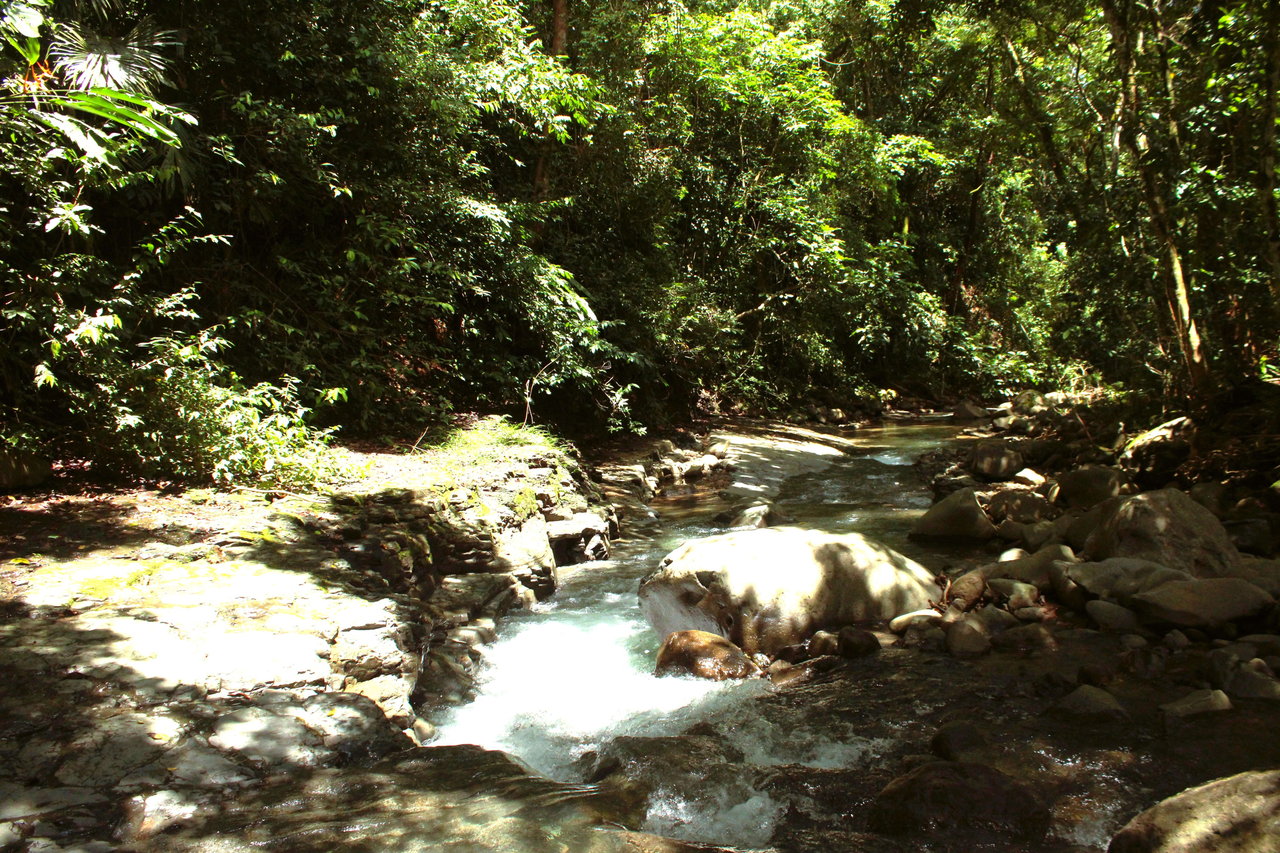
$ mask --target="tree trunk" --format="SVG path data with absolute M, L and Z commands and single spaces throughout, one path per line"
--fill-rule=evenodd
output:
M 1260 196 L 1266 229 L 1265 256 L 1270 270 L 1273 310 L 1280 310 L 1280 212 L 1277 208 L 1276 194 L 1277 190 L 1276 164 L 1277 154 L 1277 92 L 1280 88 L 1280 0 L 1268 0 L 1264 41 L 1265 60 L 1264 105 L 1262 120 L 1262 144 L 1260 169 L 1262 178 Z
M 1102 0 L 1103 11 L 1110 29 L 1122 77 L 1123 109 L 1121 119 L 1121 137 L 1141 180 L 1144 200 L 1153 233 L 1159 245 L 1164 291 L 1163 309 L 1167 312 L 1182 359 L 1187 388 L 1192 396 L 1199 396 L 1205 390 L 1209 369 L 1204 347 L 1190 302 L 1190 289 L 1183 263 L 1176 221 L 1167 198 L 1168 180 L 1160 174 L 1149 150 L 1149 131 L 1142 123 L 1143 108 L 1137 76 L 1137 64 L 1141 43 L 1136 46 L 1127 7 L 1122 11 L 1114 0 Z M 1174 84 L 1165 77 L 1162 82 L 1170 88 Z M 1167 73 L 1162 66 L 1162 78 Z

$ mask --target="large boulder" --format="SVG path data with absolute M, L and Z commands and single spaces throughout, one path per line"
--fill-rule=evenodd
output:
M 951 494 L 931 507 L 917 522 L 911 533 L 912 537 L 987 541 L 997 535 L 997 529 L 977 499 L 976 490 L 972 488 L 965 488 Z
M 701 630 L 725 636 L 750 655 L 759 652 L 771 655 L 788 646 L 803 642 L 819 629 L 835 630 L 852 623 L 883 620 L 926 607 L 941 596 L 930 572 L 910 559 L 858 534 L 839 535 L 788 527 L 731 532 L 689 542 L 672 552 L 640 584 L 639 595 L 646 618 L 662 638 L 675 631 Z
M 1127 478 L 1123 472 L 1113 468 L 1097 465 L 1085 465 L 1058 476 L 1059 498 L 1070 506 L 1087 509 L 1120 495 L 1127 484 Z
M 1184 791 L 1159 803 L 1136 816 L 1114 836 L 1108 848 L 1108 853 L 1253 853 L 1272 853 L 1280 848 L 1280 770 L 1246 772 L 1217 780 Z
M 37 486 L 50 478 L 52 469 L 49 460 L 30 453 L 4 449 L 0 449 L 0 491 L 16 490 Z
M 1133 596 L 1133 605 L 1150 620 L 1186 627 L 1209 627 L 1256 615 L 1276 603 L 1272 596 L 1247 581 L 1237 578 L 1212 578 L 1167 582 Z
M 1067 573 L 1070 580 L 1092 595 L 1128 606 L 1134 596 L 1170 582 L 1192 580 L 1192 575 L 1148 560 L 1119 558 L 1111 558 L 1103 561 L 1079 563 L 1068 568 Z
M 1085 551 L 1096 560 L 1118 557 L 1147 559 L 1167 567 L 1185 571 L 1197 577 L 1232 577 L 1239 569 L 1240 555 L 1221 522 L 1208 510 L 1177 489 L 1170 488 L 1136 495 L 1104 504 L 1101 521 L 1086 543 Z
M 990 414 L 987 409 L 972 402 L 967 400 L 961 402 L 953 409 L 952 414 L 953 419 L 960 420 L 986 420 L 990 419 Z
M 1195 433 L 1195 425 L 1189 418 L 1180 417 L 1162 424 L 1139 435 L 1129 442 L 1118 460 L 1120 464 L 1142 488 L 1158 488 L 1168 484 L 1181 464 L 1188 459 Z
M 718 634 L 697 630 L 676 631 L 667 636 L 658 652 L 655 674 L 659 676 L 668 675 L 691 675 L 701 678 L 718 681 L 751 677 L 760 674 L 760 667 L 736 645 Z
M 970 462 L 970 471 L 984 478 L 992 481 L 1007 480 L 1024 467 L 1024 459 L 1020 452 L 1008 443 L 1000 440 L 989 440 L 976 443 L 971 451 Z

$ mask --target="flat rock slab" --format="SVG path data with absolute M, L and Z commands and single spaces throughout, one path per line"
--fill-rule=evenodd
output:
M 728 441 L 730 446 L 727 460 L 732 466 L 732 482 L 721 491 L 725 496 L 739 498 L 771 498 L 776 496 L 786 481 L 799 475 L 823 470 L 844 456 L 855 445 L 846 439 L 797 427 L 780 427 L 773 429 L 714 433 L 712 442 Z

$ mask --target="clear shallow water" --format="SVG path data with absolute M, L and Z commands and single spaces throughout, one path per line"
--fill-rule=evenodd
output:
M 441 719 L 437 744 L 471 743 L 508 752 L 546 776 L 561 781 L 582 781 L 592 757 L 618 736 L 660 737 L 679 734 L 699 722 L 715 726 L 752 767 L 799 765 L 817 768 L 853 767 L 874 757 L 878 744 L 827 724 L 822 731 L 794 725 L 779 726 L 741 711 L 746 703 L 773 688 L 764 680 L 716 683 L 689 678 L 656 678 L 652 674 L 659 639 L 642 618 L 636 594 L 639 581 L 670 551 L 687 540 L 723 531 L 709 519 L 725 505 L 710 498 L 703 505 L 690 507 L 687 501 L 654 504 L 662 523 L 656 536 L 620 540 L 611 560 L 575 568 L 553 598 L 504 621 L 497 641 L 487 649 L 476 700 Z M 954 426 L 892 425 L 858 432 L 856 439 L 866 453 L 841 459 L 828 470 L 790 480 L 776 500 L 798 525 L 836 532 L 859 531 L 920 559 L 920 549 L 906 539 L 913 520 L 930 505 L 929 494 L 910 466 L 918 455 L 955 437 Z M 718 781 L 674 777 L 650 797 L 644 829 L 691 840 L 757 846 L 767 842 L 782 805 L 743 779 Z

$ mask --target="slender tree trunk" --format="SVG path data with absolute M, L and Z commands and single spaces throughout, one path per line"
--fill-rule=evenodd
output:
M 551 24 L 550 53 L 554 56 L 567 57 L 568 0 L 551 0 L 552 18 Z M 549 150 L 554 143 L 548 136 L 539 143 L 537 157 L 534 166 L 532 193 L 533 202 L 545 201 L 550 195 L 549 158 Z M 536 235 L 541 236 L 542 227 L 540 225 L 534 229 Z
M 1165 296 L 1163 308 L 1168 314 L 1182 360 L 1189 391 L 1195 397 L 1205 390 L 1209 372 L 1205 350 L 1190 302 L 1190 290 L 1179 244 L 1176 221 L 1167 198 L 1168 182 L 1159 172 L 1150 154 L 1147 132 L 1140 121 L 1143 111 L 1137 75 L 1137 62 L 1142 43 L 1136 45 L 1127 6 L 1122 12 L 1115 0 L 1102 0 L 1101 4 L 1110 29 L 1122 76 L 1123 109 L 1121 119 L 1121 137 L 1141 180 L 1144 198 L 1153 233 L 1159 246 Z M 1162 61 L 1163 85 L 1172 87 L 1167 68 Z
M 1261 178 L 1261 205 L 1266 225 L 1265 256 L 1270 269 L 1273 310 L 1280 310 L 1280 212 L 1277 208 L 1277 181 L 1276 170 L 1277 148 L 1277 93 L 1280 88 L 1280 0 L 1267 0 L 1266 27 L 1264 38 L 1265 61 L 1264 106 L 1262 121 Z

